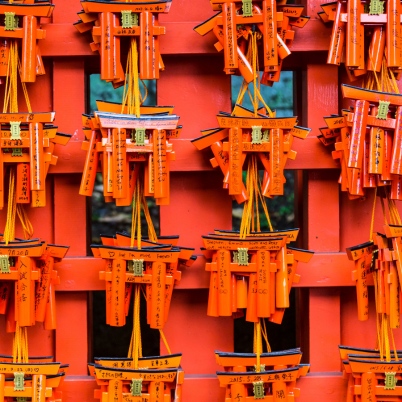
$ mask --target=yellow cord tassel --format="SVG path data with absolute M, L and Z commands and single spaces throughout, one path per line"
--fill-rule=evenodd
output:
M 254 344 L 253 348 L 254 352 L 256 355 L 256 372 L 260 372 L 261 370 L 261 364 L 262 344 L 262 340 L 261 325 L 260 320 L 256 323 L 254 323 Z
M 13 363 L 28 363 L 28 346 L 27 327 L 20 327 L 17 322 L 16 326 L 16 330 L 13 342 Z
M 142 343 L 141 336 L 140 313 L 140 307 L 141 287 L 139 284 L 135 284 L 134 293 L 133 323 L 133 330 L 129 350 L 128 357 L 133 359 L 134 369 L 138 369 L 138 362 L 140 357 L 142 357 Z
M 122 108 L 122 113 L 123 113 L 125 105 L 127 105 L 127 114 L 132 114 L 136 116 L 136 117 L 140 117 L 140 106 L 145 99 L 146 98 L 142 99 L 139 85 L 140 79 L 139 80 L 138 61 L 138 55 L 137 42 L 135 38 L 131 39 L 131 44 L 127 59 L 126 74 L 123 97 Z

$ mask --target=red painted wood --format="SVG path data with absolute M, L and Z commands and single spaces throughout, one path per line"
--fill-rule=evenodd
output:
M 183 353 L 182 362 L 182 366 L 185 373 L 201 375 L 211 374 L 220 368 L 215 361 L 214 350 L 227 351 L 233 351 L 233 319 L 229 317 L 208 317 L 206 314 L 206 309 L 208 294 L 207 290 L 176 290 L 173 295 L 171 309 L 169 313 L 169 318 L 164 330 L 169 346 L 173 353 Z M 166 350 L 161 342 L 161 354 Z
M 70 366 L 68 372 L 69 375 L 87 375 L 88 349 L 88 331 L 87 324 L 88 320 L 87 313 L 88 307 L 87 292 L 71 292 L 69 293 L 58 293 L 56 298 L 57 318 L 57 328 L 55 332 L 56 337 L 55 346 L 55 356 L 56 360 L 61 362 Z
M 82 256 L 86 255 L 86 198 L 77 194 L 76 188 L 79 188 L 81 177 L 78 175 L 55 175 L 54 195 L 55 217 L 54 215 L 55 229 L 54 239 L 57 244 L 69 246 L 68 256 Z
M 95 401 L 94 396 L 94 390 L 99 388 L 98 387 L 95 381 L 92 377 L 83 375 L 67 375 L 63 383 L 61 388 L 62 390 L 63 400 L 72 401 L 79 400 L 83 402 L 91 402 Z
M 307 195 L 308 203 L 307 207 L 308 211 L 308 248 L 315 251 L 339 251 L 339 236 L 340 232 L 339 221 L 339 187 L 336 181 L 339 172 L 333 171 L 316 170 L 308 172 L 308 193 Z
M 167 56 L 164 59 L 165 67 L 165 71 L 161 73 L 161 78 L 158 83 L 157 99 L 158 105 L 174 105 L 174 111 L 180 118 L 180 124 L 184 126 L 180 137 L 192 139 L 201 136 L 200 130 L 217 127 L 216 115 L 222 110 L 230 112 L 230 77 L 225 75 L 222 71 L 223 67 L 223 62 L 221 57 L 217 55 L 203 57 L 195 55 L 190 56 L 185 55 L 177 57 Z M 212 87 L 214 102 L 210 102 L 211 92 Z
M 353 262 L 348 259 L 346 253 L 324 252 L 316 252 L 309 263 L 298 263 L 297 272 L 301 277 L 299 283 L 296 283 L 292 286 L 305 288 L 312 287 L 321 287 L 354 286 L 351 273 L 354 268 Z M 90 257 L 68 257 L 67 253 L 67 257 L 60 262 L 56 264 L 57 269 L 61 278 L 61 283 L 57 287 L 57 291 L 64 292 L 75 291 L 91 291 L 104 290 L 104 282 L 99 280 L 99 271 L 104 269 L 104 261 Z M 182 270 L 182 278 L 176 289 L 206 289 L 209 285 L 209 273 L 205 271 L 205 258 L 199 254 L 199 249 L 194 244 L 189 247 L 195 247 L 195 252 L 197 259 L 191 267 Z M 85 265 L 85 270 L 80 269 Z
M 178 172 L 213 170 L 209 161 L 213 154 L 208 150 L 198 151 L 192 143 L 191 140 L 202 135 L 199 130 L 214 127 L 217 125 L 215 117 L 216 112 L 212 112 L 207 123 L 203 123 L 204 120 L 198 119 L 193 120 L 193 116 L 188 116 L 191 120 L 183 129 L 182 134 L 183 138 L 171 140 L 175 154 L 175 160 L 171 164 L 171 171 Z M 285 169 L 336 169 L 337 166 L 331 155 L 330 149 L 325 148 L 316 137 L 309 137 L 304 140 L 296 139 L 293 144 L 292 149 L 297 152 L 297 156 L 295 160 L 288 160 Z M 55 152 L 59 158 L 57 165 L 50 167 L 50 173 L 81 173 L 84 165 L 85 153 L 81 148 L 82 144 L 81 140 L 75 141 L 73 140 L 66 146 L 57 145 Z M 207 105 L 200 105 L 200 109 L 205 108 Z M 190 128 L 196 125 L 195 129 L 189 130 L 188 124 Z M 224 110 L 229 110 L 229 107 L 225 107 Z M 184 138 L 189 135 L 191 138 Z
M 321 289 L 311 288 L 309 298 L 310 302 L 309 307 L 310 337 L 310 356 L 311 372 L 339 372 L 341 365 L 338 352 L 338 346 L 341 340 L 340 335 L 340 293 L 339 289 L 319 288 Z

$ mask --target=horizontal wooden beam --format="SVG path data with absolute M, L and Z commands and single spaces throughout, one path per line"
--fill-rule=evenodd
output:
M 323 287 L 346 286 L 354 286 L 354 282 L 352 279 L 353 262 L 348 260 L 346 253 L 315 253 L 309 263 L 299 263 L 297 272 L 301 277 L 300 282 L 293 285 L 296 287 Z M 55 264 L 62 282 L 56 287 L 56 291 L 99 291 L 105 289 L 105 282 L 99 279 L 99 271 L 105 270 L 105 264 L 103 260 L 91 257 L 68 257 Z M 181 282 L 175 287 L 178 289 L 201 289 L 209 287 L 209 273 L 205 271 L 205 260 L 202 255 L 198 255 L 196 261 L 191 267 L 187 268 L 183 272 Z
M 318 394 L 327 402 L 338 402 L 346 399 L 347 381 L 340 373 L 334 372 L 332 373 L 312 373 L 299 379 L 295 386 L 300 389 L 300 395 L 297 399 L 298 402 L 314 401 Z M 224 394 L 224 388 L 220 388 L 216 375 L 212 374 L 185 374 L 183 389 L 183 400 L 190 400 L 194 402 L 223 400 Z M 92 377 L 80 376 L 67 376 L 62 385 L 63 396 L 63 400 L 72 397 L 71 401 L 79 394 L 82 401 L 92 401 L 94 390 L 98 388 L 95 381 Z
M 193 28 L 201 22 L 193 21 L 195 22 L 167 22 L 163 24 L 166 26 L 166 35 L 161 35 L 160 42 L 160 50 L 162 54 L 215 54 L 216 52 L 214 45 L 217 40 L 213 34 L 209 33 L 203 37 L 196 33 Z M 43 29 L 46 30 L 46 39 L 41 42 L 41 52 L 43 56 L 90 56 L 96 54 L 91 51 L 89 44 L 92 40 L 90 33 L 80 34 L 71 23 L 53 23 L 48 24 L 43 24 Z M 311 19 L 303 29 L 295 28 L 296 33 L 294 42 L 290 48 L 291 52 L 304 52 L 327 51 L 329 46 L 331 32 L 331 28 L 326 26 L 319 20 Z
M 330 169 L 339 168 L 332 158 L 330 149 L 325 147 L 316 137 L 312 136 L 302 140 L 296 139 L 293 143 L 292 149 L 297 152 L 296 160 L 288 160 L 285 167 L 287 169 Z M 192 143 L 190 139 L 176 139 L 171 140 L 175 154 L 175 161 L 171 162 L 170 167 L 171 171 L 175 172 L 188 171 L 203 171 L 212 169 L 209 159 L 213 157 L 212 152 L 207 149 L 199 152 Z M 86 151 L 81 150 L 82 141 L 71 141 L 68 145 L 57 147 L 54 153 L 59 157 L 56 165 L 50 167 L 49 173 L 53 174 L 64 173 L 82 173 L 85 159 Z

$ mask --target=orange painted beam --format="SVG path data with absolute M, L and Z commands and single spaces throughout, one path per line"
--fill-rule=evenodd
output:
M 299 283 L 294 283 L 292 287 L 322 287 L 355 286 L 355 282 L 352 279 L 353 262 L 349 260 L 344 252 L 337 253 L 327 252 L 316 252 L 309 263 L 298 262 L 297 272 L 301 277 Z M 104 261 L 91 257 L 66 257 L 61 262 L 54 264 L 59 274 L 61 283 L 55 287 L 57 292 L 85 291 L 90 291 L 105 290 L 104 281 L 99 280 L 99 271 L 104 270 Z M 209 287 L 209 273 L 205 271 L 205 260 L 202 255 L 198 255 L 196 260 L 192 266 L 183 270 L 182 279 L 175 289 L 205 289 Z M 81 269 L 85 265 L 85 270 Z
M 204 21 L 198 19 L 199 17 L 193 21 L 183 21 L 179 23 L 170 20 L 165 22 L 161 19 L 161 25 L 166 26 L 166 35 L 162 35 L 160 39 L 160 51 L 162 55 L 173 54 L 216 54 L 217 52 L 214 46 L 216 38 L 213 34 L 209 34 L 204 37 L 197 34 L 193 29 L 196 25 Z M 89 46 L 90 36 L 80 34 L 72 25 L 78 19 L 76 18 L 69 23 L 63 23 L 43 24 L 42 28 L 47 31 L 46 38 L 41 45 L 41 56 L 93 56 L 97 54 L 92 52 Z M 311 19 L 305 27 L 297 31 L 297 38 L 292 44 L 291 53 L 298 52 L 327 51 L 329 46 L 331 33 L 331 28 L 326 26 L 319 20 L 315 20 Z M 59 14 L 56 7 L 55 15 Z

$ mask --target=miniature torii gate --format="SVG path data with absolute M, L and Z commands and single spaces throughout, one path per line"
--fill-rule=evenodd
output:
M 242 167 L 248 153 L 257 153 L 265 171 L 262 187 L 262 194 L 266 196 L 283 195 L 284 176 L 283 172 L 287 158 L 294 159 L 297 153 L 291 149 L 293 137 L 306 138 L 310 129 L 296 126 L 297 117 L 273 118 L 262 115 L 254 117 L 249 114 L 245 116 L 236 116 L 220 113 L 217 117 L 220 129 L 211 129 L 203 131 L 204 135 L 192 141 L 195 146 L 200 150 L 210 147 L 215 157 L 211 161 L 213 167 L 219 166 L 224 174 L 224 187 L 229 188 L 229 194 L 234 196 L 238 202 L 244 202 L 248 197 L 242 179 Z
M 55 312 L 55 292 L 54 285 L 60 282 L 53 263 L 61 260 L 68 251 L 68 247 L 48 244 L 37 239 L 32 240 L 12 242 L 8 244 L 0 243 L 0 289 L 1 294 L 0 313 L 5 314 L 15 314 L 7 320 L 9 325 L 8 331 L 13 333 L 16 320 L 21 327 L 34 325 L 36 321 L 44 323 L 45 329 L 56 329 Z M 10 286 L 13 281 L 15 285 L 15 297 L 11 298 L 12 287 Z M 10 304 L 14 301 L 14 309 Z
M 138 369 L 144 369 L 148 368 L 153 369 L 162 369 L 177 368 L 180 366 L 182 354 L 178 353 L 170 355 L 162 356 L 158 356 L 140 357 L 138 360 Z M 95 363 L 101 366 L 115 368 L 134 369 L 134 363 L 132 358 L 123 358 L 95 357 L 94 359 Z
M 296 273 L 297 261 L 309 262 L 313 254 L 309 251 L 287 248 L 286 243 L 290 241 L 285 231 L 279 232 L 256 232 L 244 239 L 240 239 L 238 233 L 231 232 L 219 233 L 203 236 L 205 249 L 203 252 L 208 260 L 213 261 L 206 264 L 206 270 L 211 271 L 210 287 L 207 314 L 213 316 L 230 316 L 239 309 L 247 307 L 246 321 L 258 322 L 259 318 L 268 318 L 271 322 L 281 323 L 285 307 L 289 307 L 289 293 L 294 282 L 298 281 L 299 277 Z M 297 230 L 287 231 L 290 238 L 295 239 L 297 235 Z M 237 280 L 237 276 L 241 277 L 248 276 L 248 289 L 245 281 Z
M 180 368 L 181 354 L 175 354 L 171 355 L 161 356 L 139 357 L 138 361 L 138 370 L 144 370 L 151 369 L 153 374 L 156 370 L 177 369 L 176 383 L 164 383 L 167 389 L 175 391 L 176 400 L 180 401 L 181 393 L 181 385 L 183 382 L 184 373 Z M 134 371 L 134 361 L 130 358 L 94 358 L 97 367 L 111 368 L 119 370 L 129 369 Z M 95 398 L 101 399 L 108 393 L 109 383 L 98 377 L 97 385 L 100 385 L 100 389 L 95 390 Z M 124 401 L 128 398 L 128 392 L 133 392 L 126 385 L 124 390 L 124 381 L 123 383 L 123 392 L 122 396 Z M 141 394 L 141 400 L 152 400 L 152 396 L 144 390 Z M 89 366 L 91 375 L 96 376 L 93 364 Z M 165 393 L 164 398 L 165 398 L 164 402 L 171 401 L 169 394 Z M 127 400 L 135 400 L 133 395 L 130 395 L 131 399 Z
M 125 401 L 136 402 L 166 402 L 181 401 L 181 388 L 184 378 L 184 372 L 178 368 L 162 369 L 158 370 L 152 369 L 142 369 L 114 368 L 103 366 L 96 364 L 90 364 L 89 367 L 90 374 L 96 377 L 97 383 L 102 389 L 95 391 L 95 397 L 99 398 L 102 402 L 111 401 L 121 402 Z M 172 389 L 175 391 L 175 397 L 172 401 L 171 394 Z
M 138 174 L 135 163 L 140 162 L 145 162 L 145 195 L 152 195 L 159 206 L 169 202 L 169 185 L 170 177 L 169 162 L 174 159 L 174 153 L 168 139 L 179 135 L 180 128 L 178 124 L 179 116 L 172 114 L 167 113 L 160 115 L 155 114 L 147 115 L 142 115 L 138 118 L 132 115 L 98 111 L 93 119 L 85 115 L 85 123 L 89 128 L 91 132 L 88 143 L 83 147 L 87 149 L 87 155 L 79 194 L 86 195 L 92 194 L 96 171 L 99 160 L 101 160 L 104 180 L 104 196 L 116 198 L 117 205 L 130 205 Z M 149 109 L 155 113 L 158 108 Z
M 358 75 L 364 74 L 368 70 L 380 72 L 383 57 L 385 54 L 388 67 L 394 68 L 396 72 L 400 68 L 402 60 L 400 50 L 402 43 L 402 39 L 399 33 L 401 26 L 401 4 L 399 0 L 375 1 L 370 2 L 369 10 L 365 9 L 362 0 L 354 0 L 342 1 L 338 1 L 322 5 L 323 12 L 319 14 L 325 22 L 334 21 L 327 63 L 337 65 L 341 64 L 342 54 L 346 49 L 344 60 L 346 67 Z M 371 41 L 368 52 L 368 56 L 365 61 L 364 48 L 365 26 L 374 26 Z M 384 13 L 384 3 L 386 3 L 386 9 Z
M 17 363 L 0 362 L 0 402 L 8 401 L 8 398 L 15 398 L 23 400 L 28 397 L 34 402 L 46 402 L 55 401 L 56 390 L 60 385 L 60 383 L 64 377 L 65 371 L 58 362 L 39 362 Z
M 106 322 L 113 326 L 124 326 L 130 298 L 132 284 L 144 284 L 146 288 L 147 302 L 147 321 L 151 328 L 162 329 L 167 319 L 174 284 L 181 280 L 181 272 L 177 269 L 180 263 L 186 264 L 187 261 L 193 261 L 192 256 L 193 249 L 176 247 L 166 244 L 155 244 L 151 246 L 144 246 L 140 249 L 135 247 L 106 245 L 92 246 L 92 250 L 95 257 L 102 258 L 106 261 L 106 270 L 100 272 L 100 279 L 106 280 Z
M 397 385 L 397 382 L 402 379 L 401 373 L 402 365 L 399 361 L 394 360 L 390 361 L 381 360 L 379 355 L 371 355 L 349 354 L 343 362 L 345 373 L 349 376 L 348 393 L 350 400 L 357 401 L 374 401 L 386 400 L 392 402 L 398 402 L 402 400 L 402 387 Z
M 158 25 L 158 13 L 166 13 L 170 10 L 171 0 L 135 1 L 122 2 L 114 1 L 107 2 L 92 0 L 81 1 L 84 12 L 79 13 L 81 19 L 75 26 L 81 33 L 92 29 L 94 43 L 90 45 L 94 51 L 98 50 L 101 57 L 101 79 L 118 83 L 124 82 L 124 73 L 120 59 L 120 37 L 139 37 L 140 69 L 140 79 L 159 79 L 159 69 L 164 69 L 159 49 L 158 36 L 165 33 L 165 28 Z
M 56 164 L 58 158 L 53 155 L 54 145 L 59 144 L 66 145 L 72 135 L 57 133 L 57 127 L 50 124 L 54 120 L 55 112 L 37 113 L 30 113 L 20 112 L 18 113 L 4 113 L 0 114 L 0 172 L 2 176 L 0 183 L 0 208 L 4 208 L 4 181 L 5 165 L 10 164 L 16 164 L 17 168 L 17 176 L 16 185 L 17 203 L 31 203 L 31 207 L 40 207 L 45 206 L 46 200 L 45 192 L 46 188 L 45 184 L 45 180 L 50 164 Z
M 376 303 L 376 313 L 386 313 L 389 318 L 389 322 L 390 328 L 398 328 L 400 324 L 400 312 L 399 293 L 401 288 L 402 274 L 402 257 L 401 253 L 402 231 L 402 226 L 388 225 L 384 225 L 385 235 L 377 233 L 373 241 L 356 246 L 347 248 L 347 254 L 350 260 L 354 260 L 355 268 L 353 272 L 353 278 L 356 282 L 358 320 L 363 321 L 368 319 L 369 310 L 368 295 L 368 285 L 369 277 L 373 272 L 377 272 Z M 393 245 L 391 249 L 389 239 Z
M 328 127 L 322 128 L 321 132 L 327 144 L 335 143 L 335 151 L 333 157 L 341 160 L 341 171 L 340 182 L 342 191 L 348 191 L 352 198 L 364 195 L 364 188 L 391 184 L 391 199 L 402 199 L 402 177 L 401 149 L 402 141 L 402 95 L 363 89 L 347 85 L 342 85 L 342 91 L 345 98 L 356 100 L 353 112 L 344 110 L 341 116 L 333 116 L 325 118 Z M 392 119 L 389 115 L 390 110 L 395 110 L 396 117 Z
M 36 41 L 45 38 L 46 31 L 38 28 L 41 17 L 51 17 L 54 7 L 50 2 L 31 0 L 23 0 L 20 2 L 11 2 L 3 0 L 0 3 L 0 14 L 4 16 L 5 20 L 5 25 L 0 27 L 1 57 L 7 60 L 9 48 L 8 41 L 3 39 L 21 39 L 22 43 L 21 58 L 21 82 L 35 82 L 37 74 L 44 74 L 44 70 L 39 49 Z M 7 73 L 7 61 L 0 66 L 0 76 L 5 76 Z M 22 17 L 22 27 L 18 27 L 19 17 Z
M 285 368 L 279 368 L 276 370 L 265 370 L 258 372 L 247 371 L 243 372 L 217 372 L 217 374 L 221 387 L 226 387 L 226 395 L 225 402 L 251 402 L 257 400 L 277 402 L 289 400 L 292 398 L 299 396 L 299 389 L 294 387 L 298 378 L 307 374 L 309 370 L 309 365 L 299 365 L 295 367 Z
M 265 369 L 272 370 L 278 366 L 289 368 L 290 367 L 298 366 L 300 363 L 302 355 L 300 349 L 296 348 L 277 352 L 262 353 L 260 356 L 260 364 L 264 365 Z M 238 367 L 245 368 L 255 368 L 256 364 L 256 354 L 248 353 L 231 353 L 216 351 L 215 354 L 217 364 L 224 367 L 225 371 L 229 372 L 238 371 Z
M 251 82 L 254 78 L 251 66 L 244 53 L 244 48 L 238 45 L 238 38 L 247 38 L 251 30 L 251 26 L 255 25 L 263 36 L 263 54 L 264 76 L 262 83 L 266 83 L 279 80 L 279 76 L 282 60 L 290 54 L 289 47 L 294 38 L 294 31 L 289 28 L 293 26 L 303 27 L 307 23 L 309 18 L 301 15 L 304 7 L 296 5 L 277 4 L 276 0 L 249 1 L 237 0 L 219 0 L 211 2 L 212 8 L 221 12 L 193 29 L 202 36 L 213 30 L 219 42 L 215 46 L 218 51 L 224 50 L 224 71 L 228 74 L 235 74 L 238 70 L 247 82 Z

